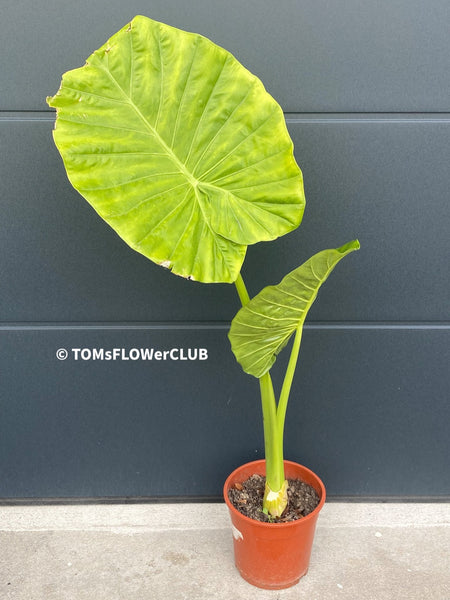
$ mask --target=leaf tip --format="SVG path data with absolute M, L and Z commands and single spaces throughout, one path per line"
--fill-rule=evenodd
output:
M 360 243 L 358 239 L 356 239 L 347 243 L 339 248 L 338 251 L 343 254 L 347 253 L 346 252 L 358 250 L 360 249 Z

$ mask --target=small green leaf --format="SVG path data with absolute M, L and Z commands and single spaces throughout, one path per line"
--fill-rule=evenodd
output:
M 359 242 L 355 240 L 339 248 L 326 250 L 318 253 L 286 276 L 278 285 L 266 287 L 237 313 L 232 322 L 229 334 L 232 350 L 245 372 L 259 378 L 269 370 L 275 361 L 278 354 L 298 328 L 302 328 L 307 314 L 317 295 L 319 289 L 336 265 L 343 257 L 360 248 Z
M 238 276 L 248 244 L 274 239 L 296 228 L 300 223 L 304 208 L 302 175 L 293 156 L 293 147 L 280 106 L 266 91 L 260 80 L 241 65 L 230 53 L 198 34 L 188 33 L 138 15 L 87 59 L 85 66 L 68 72 L 63 77 L 59 91 L 46 102 L 57 110 L 54 139 L 63 159 L 70 182 L 122 238 L 135 250 L 179 275 L 205 282 L 234 282 Z

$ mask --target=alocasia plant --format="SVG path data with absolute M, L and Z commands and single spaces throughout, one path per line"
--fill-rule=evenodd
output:
M 267 288 L 250 301 L 240 272 L 248 244 L 272 240 L 295 229 L 300 224 L 305 206 L 302 174 L 294 158 L 292 144 L 281 107 L 265 90 L 263 84 L 229 53 L 201 35 L 185 32 L 139 15 L 87 59 L 85 66 L 65 73 L 58 93 L 46 100 L 57 111 L 54 140 L 62 156 L 69 180 L 107 223 L 135 250 L 182 277 L 207 283 L 216 282 L 235 283 L 243 307 L 233 321 L 229 335 L 234 353 L 245 370 L 260 379 L 263 406 L 267 472 L 266 510 L 278 517 L 284 509 L 286 498 L 282 454 L 284 416 L 304 320 L 320 286 L 340 258 L 360 246 L 356 241 L 340 249 L 322 252 L 288 275 L 278 286 Z M 296 336 L 281 397 L 276 403 L 269 370 L 274 358 L 295 331 Z

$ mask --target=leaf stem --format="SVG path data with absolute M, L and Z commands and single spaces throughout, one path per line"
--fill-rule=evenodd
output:
M 282 434 L 280 438 L 277 417 L 277 409 L 274 391 L 270 373 L 268 372 L 259 379 L 262 405 L 264 434 L 266 469 L 266 481 L 269 489 L 277 492 L 281 489 L 285 479 L 284 474 Z
M 303 328 L 303 322 L 301 322 L 297 328 L 292 348 L 281 391 L 277 411 L 277 430 L 278 434 L 281 438 L 281 444 L 282 444 L 285 420 L 288 401 L 292 383 L 297 363 L 302 336 Z
M 284 473 L 283 452 L 283 431 L 278 427 L 277 406 L 272 381 L 269 371 L 259 378 L 262 408 L 266 467 L 266 480 L 271 490 L 278 492 L 282 487 L 285 479 Z M 235 282 L 236 288 L 240 299 L 243 306 L 249 302 L 250 298 L 240 272 Z
M 244 306 L 249 302 L 250 298 L 246 288 L 245 284 L 241 275 L 241 273 L 239 273 L 237 278 L 235 282 L 235 285 L 239 296 L 242 306 Z

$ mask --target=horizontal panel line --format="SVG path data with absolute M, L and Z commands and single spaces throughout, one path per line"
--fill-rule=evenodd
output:
M 118 496 L 96 497 L 98 496 L 78 497 L 0 497 L 0 506 L 35 506 L 74 505 L 97 505 L 162 504 L 202 503 L 214 503 L 223 502 L 223 497 L 214 495 L 208 496 L 193 496 L 189 495 L 171 496 L 124 496 L 116 495 Z
M 0 122 L 22 122 L 37 121 L 52 122 L 55 120 L 56 112 L 44 111 L 0 111 Z
M 35 497 L 0 497 L 0 506 L 51 506 L 64 505 L 68 506 L 87 505 L 111 505 L 150 504 L 176 504 L 223 503 L 223 497 L 218 495 L 202 496 L 183 495 L 177 496 L 122 496 L 118 495 L 105 497 Z M 423 495 L 388 496 L 384 495 L 364 495 L 366 494 L 348 496 L 328 494 L 327 501 L 337 503 L 350 503 L 354 504 L 375 503 L 384 504 L 401 503 L 434 504 L 449 503 L 450 495 L 435 496 Z
M 414 115 L 408 114 L 401 115 L 369 114 L 362 115 L 356 114 L 316 115 L 294 115 L 291 113 L 285 115 L 287 124 L 383 124 L 418 124 L 416 123 L 427 124 L 450 123 L 450 115 L 446 114 L 438 115 L 425 114 L 421 115 L 415 114 Z
M 6 323 L 0 324 L 0 331 L 29 331 L 108 330 L 115 331 L 132 330 L 229 330 L 229 322 L 168 322 L 166 323 Z M 312 322 L 304 325 L 304 329 L 308 330 L 446 330 L 450 330 L 450 322 Z
M 284 114 L 288 124 L 303 124 L 328 123 L 332 124 L 347 123 L 445 123 L 450 122 L 450 112 L 407 112 L 403 113 L 387 112 L 348 112 L 326 113 L 322 112 L 314 113 L 290 112 Z M 55 111 L 0 111 L 0 122 L 53 122 L 55 119 Z

